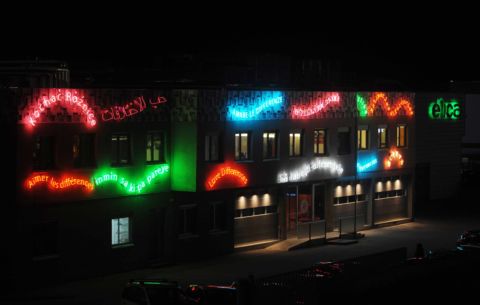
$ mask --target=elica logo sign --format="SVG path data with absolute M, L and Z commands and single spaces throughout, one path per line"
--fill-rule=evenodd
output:
M 457 120 L 460 116 L 460 105 L 458 101 L 454 99 L 449 100 L 451 101 L 446 101 L 442 98 L 438 98 L 435 102 L 430 103 L 428 112 L 431 119 L 440 119 Z

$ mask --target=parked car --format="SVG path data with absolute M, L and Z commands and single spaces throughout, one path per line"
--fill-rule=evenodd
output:
M 144 280 L 129 280 L 123 290 L 121 304 L 124 305 L 146 305 L 173 304 L 177 305 L 190 304 L 196 304 L 196 302 L 187 296 L 182 289 L 176 282 L 164 280 L 155 280 L 148 279 Z
M 232 305 L 237 304 L 237 288 L 233 286 L 205 285 L 196 285 L 192 284 L 187 287 L 185 293 L 190 299 L 194 300 L 195 304 L 222 305 Z
M 480 247 L 480 230 L 469 230 L 462 233 L 457 241 L 457 246 L 464 247 L 462 246 L 467 246 Z

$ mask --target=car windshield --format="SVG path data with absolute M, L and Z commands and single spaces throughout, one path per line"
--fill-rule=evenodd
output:
M 176 299 L 176 288 L 171 286 L 152 286 L 150 287 L 146 287 L 146 290 L 149 298 L 152 305 L 166 304 L 170 305 L 171 304 L 176 304 L 178 303 Z

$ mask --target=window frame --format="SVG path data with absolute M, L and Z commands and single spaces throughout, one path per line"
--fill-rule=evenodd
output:
M 262 160 L 267 161 L 274 160 L 278 160 L 279 158 L 279 134 L 278 130 L 265 130 L 262 134 Z M 267 153 L 270 141 L 268 139 L 270 138 L 270 134 L 274 134 L 275 138 L 274 137 L 275 147 L 275 153 L 272 157 L 272 155 L 268 156 L 266 155 L 265 148 L 267 148 Z M 265 144 L 265 141 L 265 135 L 267 135 L 267 140 Z
M 130 216 L 123 216 L 125 217 L 120 217 L 112 218 L 110 222 L 111 234 L 111 243 L 110 243 L 112 248 L 124 247 L 125 246 L 133 245 L 132 223 L 132 217 Z M 121 235 L 120 227 L 120 220 L 123 219 L 128 219 L 128 241 L 124 242 L 120 242 L 120 233 Z M 113 234 L 114 236 L 113 227 L 113 221 L 117 219 L 117 230 L 118 234 L 117 239 L 119 242 L 114 244 L 113 241 L 114 243 Z
M 234 133 L 235 159 L 236 163 L 237 162 L 251 161 L 253 159 L 252 156 L 252 132 L 250 131 L 239 131 Z M 247 156 L 248 157 L 244 158 L 237 157 L 237 156 L 237 134 L 239 139 L 238 148 L 240 148 L 240 151 L 238 151 L 238 155 L 239 157 L 242 152 L 242 134 L 247 134 L 247 141 L 246 139 L 247 147 Z
M 112 155 L 111 157 L 111 167 L 129 166 L 133 164 L 132 142 L 131 135 L 128 133 L 113 133 L 110 138 L 111 145 L 113 145 L 113 137 L 116 137 L 117 144 L 116 145 L 115 160 Z M 128 162 L 124 163 L 119 162 L 120 160 L 120 137 L 122 136 L 127 136 L 128 141 L 127 145 L 128 157 Z M 113 147 L 112 150 L 113 152 Z
M 340 155 L 348 155 L 352 153 L 351 140 L 352 142 L 351 129 L 350 127 L 341 127 L 337 129 L 337 137 L 338 141 L 337 146 L 337 154 Z M 342 143 L 341 139 L 340 134 L 348 134 L 348 152 L 346 149 L 345 152 L 344 152 L 340 150 L 342 147 Z M 357 143 L 353 144 L 356 145 L 356 144 Z
M 388 149 L 389 147 L 389 135 L 388 126 L 384 125 L 380 125 L 378 126 L 377 127 L 377 148 L 380 149 Z M 382 132 L 381 134 L 380 130 L 383 129 L 385 130 L 385 141 L 384 146 L 382 145 L 381 136 Z
M 313 143 L 314 149 L 313 151 L 315 156 L 327 156 L 328 154 L 328 130 L 325 128 L 315 128 L 314 131 Z M 324 151 L 325 152 L 321 153 L 318 152 L 319 148 L 319 143 L 317 143 L 316 138 L 316 133 L 320 131 L 323 131 L 324 133 Z M 317 150 L 317 152 L 314 151 Z
M 77 136 L 79 140 L 79 153 L 78 157 L 79 161 L 76 160 L 75 155 L 73 155 L 73 164 L 75 168 L 94 168 L 97 166 L 96 157 L 96 133 L 78 133 L 74 135 L 74 140 L 73 147 L 75 147 L 75 140 Z M 91 139 L 91 150 L 92 151 L 88 152 L 92 154 L 92 161 L 90 162 L 86 161 L 82 154 L 86 154 L 81 152 L 85 150 L 83 148 L 85 145 L 86 139 L 91 137 L 92 138 L 88 140 L 90 141 Z
M 227 231 L 228 224 L 227 223 L 227 215 L 228 213 L 226 209 L 227 209 L 227 205 L 225 201 L 215 201 L 209 203 L 210 213 L 209 233 L 210 232 L 223 232 Z M 223 217 L 224 222 L 223 226 L 225 226 L 223 228 L 217 225 L 217 218 L 219 217 Z M 218 210 L 217 208 L 219 205 L 223 205 L 223 207 L 225 214 L 219 216 L 217 212 Z M 211 212 L 213 207 L 213 216 Z M 212 219 L 213 221 L 213 227 L 212 224 Z
M 222 162 L 223 160 L 223 151 L 222 147 L 223 143 L 222 138 L 222 133 L 220 132 L 208 132 L 205 134 L 204 141 L 205 139 L 204 144 L 205 145 L 204 150 L 204 161 L 207 162 L 213 163 L 218 162 Z M 211 158 L 212 154 L 212 149 L 211 149 L 213 141 L 212 140 L 212 136 L 215 136 L 213 135 L 217 136 L 217 159 L 213 159 Z M 207 138 L 209 139 L 208 142 L 208 148 L 207 145 Z M 207 150 L 208 152 L 208 157 L 207 154 Z
M 33 139 L 34 139 L 33 153 L 32 157 L 33 157 L 32 167 L 34 171 L 38 171 L 53 170 L 57 168 L 56 143 L 56 137 L 52 135 L 35 135 Z M 47 155 L 46 150 L 51 150 L 48 160 L 43 156 Z M 50 148 L 44 148 L 47 147 L 46 143 L 46 139 L 50 140 L 49 144 Z M 37 147 L 38 143 L 40 146 L 38 150 Z
M 180 231 L 180 222 L 177 227 L 178 229 L 178 236 L 180 239 L 185 238 L 194 237 L 198 237 L 198 205 L 196 204 L 187 204 L 185 205 L 181 205 L 178 207 L 179 211 L 183 216 L 183 229 L 184 230 Z M 187 221 L 188 217 L 186 211 L 188 210 L 195 210 L 194 212 L 194 216 L 195 222 L 193 225 L 194 229 L 190 232 L 187 232 L 187 226 L 188 228 Z
M 398 124 L 396 127 L 396 143 L 398 148 L 404 148 L 408 147 L 408 138 L 407 133 L 408 135 L 408 129 L 406 124 Z M 404 144 L 400 145 L 400 131 L 402 128 L 400 127 L 403 127 L 404 132 L 403 143 Z
M 296 130 L 291 130 L 289 133 L 289 157 L 292 158 L 296 158 L 303 157 L 304 155 L 304 138 L 305 134 L 303 129 L 294 129 Z M 295 138 L 295 134 L 300 134 L 300 142 L 299 146 L 300 151 L 298 155 L 296 154 L 295 153 L 295 142 L 296 144 Z
M 358 126 L 357 131 L 357 150 L 362 151 L 369 150 L 370 145 L 369 144 L 369 130 L 368 126 Z M 363 133 L 365 133 L 365 142 L 363 142 Z
M 151 160 L 149 162 L 146 156 L 145 155 L 146 158 L 145 162 L 148 164 L 162 164 L 166 163 L 166 144 L 166 133 L 163 131 L 158 130 L 160 131 L 148 131 L 145 138 L 146 138 L 145 147 L 146 151 L 146 155 L 147 155 L 149 149 L 150 149 L 150 156 Z M 154 160 L 154 147 L 153 149 L 154 136 L 159 136 L 161 142 L 159 150 L 159 160 Z M 152 137 L 152 147 L 148 148 L 148 144 L 149 136 Z

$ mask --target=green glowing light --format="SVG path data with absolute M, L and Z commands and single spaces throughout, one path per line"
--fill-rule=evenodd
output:
M 197 153 L 196 155 L 197 147 L 197 128 L 196 122 L 175 122 L 172 126 L 172 138 L 171 183 L 172 190 L 178 191 L 195 192 L 196 190 L 196 167 Z
M 366 117 L 368 113 L 367 110 L 367 103 L 363 97 L 359 94 L 357 92 L 356 97 L 357 105 L 357 109 L 359 112 L 360 117 Z
M 431 119 L 436 119 L 455 120 L 459 119 L 460 115 L 460 105 L 458 101 L 454 99 L 452 99 L 448 102 L 442 98 L 438 98 L 435 102 L 431 102 L 428 109 L 428 114 Z

